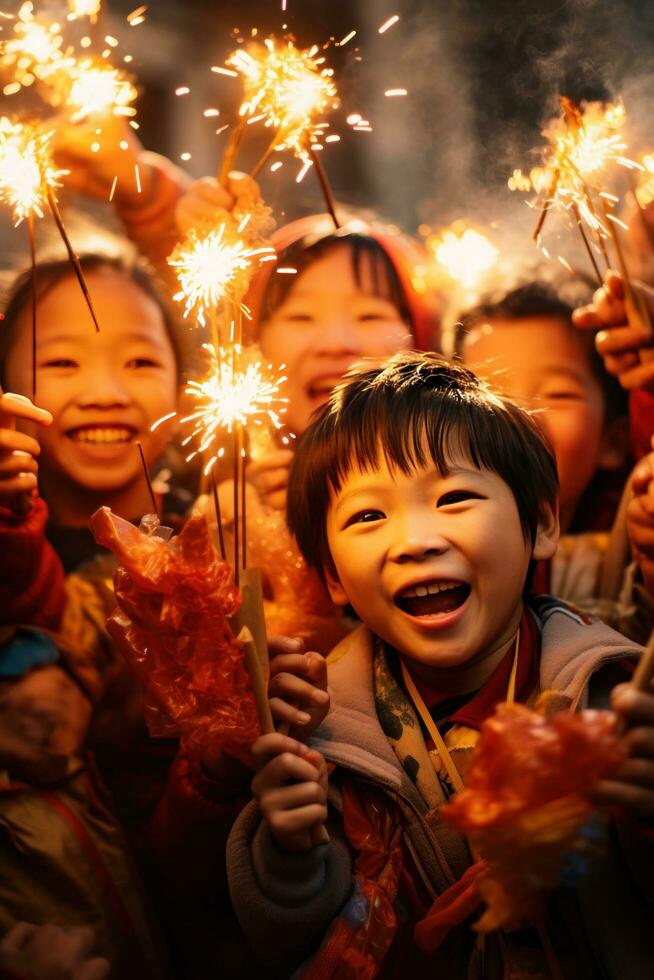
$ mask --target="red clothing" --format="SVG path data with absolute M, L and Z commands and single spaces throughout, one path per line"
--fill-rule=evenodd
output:
M 0 567 L 0 625 L 18 624 L 31 625 L 54 630 L 58 628 L 65 604 L 64 574 L 60 559 L 46 538 L 45 531 L 48 515 L 47 504 L 39 497 L 34 497 L 32 508 L 26 515 L 18 515 L 5 507 L 0 507 L 0 552 L 3 557 Z
M 651 450 L 651 440 L 654 433 L 654 395 L 645 390 L 636 390 L 630 393 L 629 400 L 630 431 L 632 448 L 634 455 L 637 460 L 648 454 Z
M 497 705 L 506 699 L 513 662 L 514 653 L 513 645 L 480 689 L 464 704 L 453 711 L 448 720 L 452 724 L 461 725 L 478 730 L 486 719 L 492 715 Z M 540 656 L 540 636 L 532 615 L 525 609 L 521 622 L 515 690 L 515 700 L 520 703 L 525 703 L 538 684 Z M 428 686 L 423 680 L 412 672 L 412 676 L 417 688 L 429 710 L 446 701 L 450 696 Z M 430 741 L 426 735 L 427 747 L 434 748 Z

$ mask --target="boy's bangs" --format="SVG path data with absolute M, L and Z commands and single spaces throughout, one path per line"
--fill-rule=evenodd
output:
M 365 412 L 352 423 L 352 418 L 348 418 L 348 430 L 343 433 L 339 448 L 330 462 L 326 460 L 327 480 L 333 493 L 339 492 L 352 469 L 375 472 L 383 459 L 391 473 L 395 470 L 408 474 L 433 465 L 442 476 L 447 476 L 454 465 L 463 460 L 471 462 L 478 469 L 491 469 L 490 460 L 483 461 L 484 454 L 477 435 L 481 425 L 475 424 L 468 413 L 462 417 L 449 402 L 431 398 L 428 406 L 405 404 L 394 405 L 393 412 Z

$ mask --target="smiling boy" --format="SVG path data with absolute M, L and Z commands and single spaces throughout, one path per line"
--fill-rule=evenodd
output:
M 469 372 L 434 355 L 405 354 L 351 376 L 300 439 L 289 485 L 289 524 L 306 559 L 320 570 L 336 603 L 353 606 L 363 625 L 331 654 L 330 685 L 334 707 L 307 747 L 278 733 L 260 738 L 254 750 L 260 768 L 252 786 L 258 805 L 245 810 L 232 833 L 227 855 L 233 902 L 245 931 L 281 977 L 300 967 L 301 976 L 383 975 L 388 976 L 501 977 L 505 968 L 537 977 L 549 976 L 535 931 L 525 928 L 505 941 L 490 936 L 483 956 L 469 927 L 477 903 L 461 881 L 472 860 L 465 841 L 441 823 L 438 808 L 461 782 L 481 724 L 504 699 L 530 702 L 543 690 L 554 690 L 559 708 L 607 702 L 625 656 L 637 657 L 640 649 L 606 627 L 553 600 L 525 600 L 532 563 L 552 556 L 558 539 L 556 466 L 545 438 L 532 418 L 508 399 L 497 396 Z M 604 922 L 613 894 L 605 885 L 567 893 L 565 915 L 555 902 L 547 927 L 559 957 L 576 978 L 603 976 L 645 978 L 649 891 L 636 892 L 652 841 L 628 820 L 654 818 L 654 695 L 613 690 L 613 707 L 633 727 L 626 737 L 631 758 L 614 782 L 597 789 L 602 802 L 621 806 L 627 815 L 617 823 L 630 863 L 617 845 L 596 873 L 610 876 L 612 890 L 620 889 L 620 913 Z M 425 916 L 438 898 L 447 904 L 448 929 L 440 945 L 425 935 Z M 311 847 L 311 826 L 329 817 L 331 844 Z M 633 937 L 626 946 L 618 938 L 627 921 Z

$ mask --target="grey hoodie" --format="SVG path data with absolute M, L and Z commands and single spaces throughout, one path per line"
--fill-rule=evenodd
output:
M 241 925 L 255 949 L 265 950 L 266 961 L 277 976 L 288 976 L 317 949 L 330 924 L 344 906 L 352 890 L 352 858 L 343 836 L 337 779 L 330 784 L 330 843 L 301 854 L 284 852 L 277 847 L 253 802 L 242 812 L 231 833 L 226 852 L 232 902 Z M 329 680 L 333 708 L 310 742 L 346 776 L 380 787 L 403 812 L 404 838 L 428 894 L 435 898 L 455 882 L 472 862 L 465 840 L 441 821 L 426 823 L 425 803 L 401 765 L 380 726 L 375 709 L 372 678 L 373 636 L 362 626 L 340 643 L 330 657 Z M 654 846 L 644 834 L 621 827 L 615 834 L 608 852 L 578 889 L 588 939 L 604 976 L 613 980 L 653 980 L 654 958 L 649 934 L 654 924 Z M 541 632 L 540 688 L 558 691 L 562 704 L 581 708 L 592 705 L 605 705 L 611 687 L 608 666 L 626 657 L 638 658 L 642 649 L 598 621 L 586 622 L 572 610 L 545 598 L 530 601 Z M 434 966 L 444 967 L 443 978 L 466 976 L 467 966 L 458 943 L 454 962 L 444 947 L 434 957 Z

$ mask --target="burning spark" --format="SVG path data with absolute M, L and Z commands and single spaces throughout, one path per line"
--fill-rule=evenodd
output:
M 217 439 L 221 431 L 231 433 L 235 426 L 245 426 L 250 423 L 257 425 L 268 422 L 278 430 L 281 426 L 281 415 L 286 409 L 287 399 L 280 396 L 280 387 L 286 380 L 285 376 L 275 377 L 271 363 L 265 367 L 255 354 L 250 354 L 249 362 L 244 363 L 248 354 L 237 344 L 234 349 L 235 357 L 219 352 L 217 356 L 214 345 L 203 345 L 210 357 L 210 368 L 207 378 L 201 381 L 189 381 L 185 393 L 198 402 L 198 409 L 179 421 L 193 427 L 188 441 L 197 440 L 197 452 L 205 452 Z
M 154 422 L 150 429 L 151 433 L 155 431 L 163 424 L 168 421 L 177 416 L 177 412 L 173 411 L 163 416 Z
M 175 96 L 181 96 L 186 95 L 190 93 L 190 88 L 187 86 L 179 86 L 175 91 Z
M 118 178 L 117 176 L 114 176 L 110 192 L 109 198 L 109 202 L 112 202 L 115 192 L 117 184 Z
M 13 29 L 13 36 L 2 44 L 0 63 L 13 69 L 15 77 L 15 84 L 22 85 L 25 79 L 31 76 L 43 80 L 66 62 L 61 49 L 63 42 L 60 25 L 49 21 L 42 15 L 34 16 L 32 1 L 21 4 Z
M 399 15 L 396 14 L 392 16 L 379 27 L 378 32 L 379 34 L 383 34 L 392 27 L 400 20 Z
M 394 89 L 389 89 L 384 92 L 385 96 L 388 97 L 405 96 L 408 94 L 406 89 L 402 88 L 396 88 Z
M 145 19 L 144 15 L 148 9 L 147 5 L 142 5 L 137 8 L 128 14 L 126 19 L 131 26 L 136 26 L 144 21 Z
M 80 60 L 71 71 L 62 72 L 58 87 L 60 101 L 72 109 L 71 121 L 77 122 L 97 113 L 102 114 L 110 112 L 114 115 L 130 116 L 135 114 L 135 110 L 131 105 L 138 93 L 128 76 L 104 62 L 88 57 Z
M 52 133 L 41 133 L 35 124 L 13 123 L 6 117 L 0 117 L 0 201 L 12 207 L 14 220 L 17 225 L 32 213 L 42 217 L 49 190 L 60 186 L 59 178 L 69 171 L 56 169 L 51 156 L 49 145 Z
M 228 297 L 238 303 L 247 290 L 253 260 L 260 260 L 263 255 L 269 255 L 273 250 L 269 247 L 251 249 L 230 230 L 226 224 L 221 224 L 218 228 L 200 236 L 193 230 L 168 259 L 168 264 L 176 270 L 180 289 L 173 299 L 185 302 L 184 318 L 193 312 L 201 325 L 205 326 L 205 314 L 209 309 L 217 307 L 223 298 Z
M 276 145 L 278 150 L 290 149 L 305 162 L 307 158 L 307 147 L 316 134 L 318 117 L 339 105 L 332 69 L 324 66 L 325 57 L 317 56 L 320 50 L 315 45 L 307 50 L 300 50 L 289 40 L 277 48 L 274 39 L 268 39 L 263 45 L 257 44 L 235 51 L 227 60 L 227 64 L 237 70 L 244 82 L 245 98 L 239 110 L 241 116 L 262 116 L 266 125 L 277 130 Z
M 595 214 L 590 195 L 591 191 L 599 192 L 601 183 L 612 163 L 630 169 L 642 169 L 640 165 L 623 155 L 627 147 L 622 134 L 626 119 L 624 106 L 620 103 L 588 102 L 578 106 L 570 100 L 561 97 L 562 116 L 551 121 L 544 131 L 547 142 L 543 165 L 532 169 L 528 175 L 516 169 L 508 182 L 509 188 L 523 191 L 533 189 L 537 195 L 542 195 L 541 214 L 534 233 L 535 238 L 540 233 L 546 212 L 551 207 L 578 210 L 582 218 L 595 233 L 606 234 L 606 229 Z
M 72 17 L 77 18 L 83 17 L 96 18 L 100 11 L 101 5 L 101 0 L 69 0 L 69 7 Z
M 347 34 L 344 38 L 342 38 L 340 42 L 338 42 L 341 47 L 345 45 L 356 36 L 356 30 L 353 30 Z
M 485 235 L 460 220 L 437 234 L 428 238 L 426 244 L 433 255 L 435 262 L 450 281 L 458 285 L 466 297 L 470 296 L 474 298 L 485 278 L 497 262 L 499 251 Z

